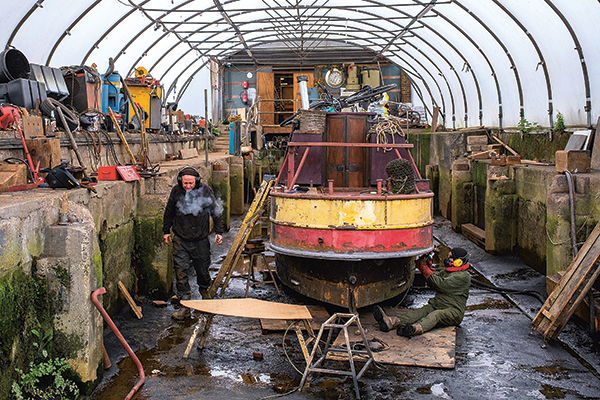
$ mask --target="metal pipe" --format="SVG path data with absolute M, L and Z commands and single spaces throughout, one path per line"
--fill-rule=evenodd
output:
M 574 187 L 572 175 L 569 171 L 564 171 L 567 180 L 569 192 L 570 207 L 571 229 L 571 237 L 573 254 L 573 258 L 575 258 L 578 252 L 576 240 L 576 229 L 575 212 L 575 208 Z
M 140 379 L 125 398 L 125 400 L 131 399 L 143 384 L 145 380 L 145 375 L 142 364 L 130 347 L 112 320 L 98 300 L 98 295 L 106 293 L 105 287 L 102 287 L 92 292 L 92 301 L 101 314 L 104 319 L 120 342 L 130 356 L 133 360 L 137 367 L 140 375 Z
M 299 85 L 300 92 L 301 98 L 301 108 L 304 109 L 309 109 L 309 101 L 307 85 L 308 80 L 308 76 L 306 75 L 301 75 L 297 76 L 297 81 Z
M 291 182 L 288 182 L 289 188 L 292 191 L 293 187 L 297 180 L 309 153 L 310 147 L 307 147 L 304 153 L 300 163 L 296 172 L 293 177 Z
M 333 179 L 329 179 L 328 182 L 328 193 L 329 195 L 333 195 L 334 192 L 333 187 L 334 180 Z
M 209 132 L 212 133 L 212 130 L 209 123 L 208 122 L 209 118 L 208 117 L 208 94 L 207 89 L 204 89 L 204 95 L 205 111 L 204 115 L 205 125 L 203 134 L 204 138 L 205 152 L 205 166 L 208 167 L 209 161 L 209 149 L 208 142 Z
M 382 179 L 377 179 L 377 195 L 381 195 L 382 193 L 382 186 L 383 182 Z
M 571 234 L 573 254 L 573 258 L 575 258 L 578 252 L 576 237 L 575 205 L 574 184 L 572 174 L 568 171 L 564 171 L 568 183 L 570 207 L 571 229 Z M 596 318 L 595 309 L 595 301 L 592 288 L 591 287 L 588 293 L 589 313 L 589 332 L 591 336 L 595 335 L 596 331 L 596 326 L 595 322 Z

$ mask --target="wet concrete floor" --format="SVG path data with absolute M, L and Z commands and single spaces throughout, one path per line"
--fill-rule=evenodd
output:
M 600 395 L 600 347 L 591 340 L 585 326 L 570 321 L 557 341 L 545 345 L 539 334 L 531 334 L 531 321 L 542 304 L 534 297 L 514 294 L 504 295 L 472 287 L 464 320 L 457 329 L 456 346 L 456 367 L 452 370 L 384 365 L 380 368 L 369 368 L 359 382 L 361 399 L 599 399 Z M 196 318 L 180 324 L 169 317 L 176 310 L 172 305 L 162 308 L 153 307 L 149 302 L 142 305 L 144 317 L 138 321 L 128 309 L 112 319 L 144 365 L 146 380 L 135 399 L 262 399 L 278 397 L 291 391 L 284 399 L 351 399 L 355 398 L 352 379 L 322 374 L 313 374 L 303 392 L 293 391 L 298 385 L 305 365 L 295 334 L 278 332 L 263 334 L 258 320 L 219 316 L 215 317 L 204 349 L 200 352 L 194 347 L 188 360 L 182 358 Z M 514 257 L 494 257 L 451 230 L 448 221 L 437 219 L 433 233 L 441 248 L 460 246 L 470 251 L 474 278 L 502 287 L 536 290 L 545 296 L 545 278 Z M 103 340 L 113 366 L 106 370 L 102 383 L 89 398 L 96 400 L 123 399 L 138 379 L 138 370 L 110 330 L 106 328 Z M 250 297 L 295 304 L 319 304 L 286 288 L 279 297 L 272 284 L 250 288 Z M 430 289 L 413 287 L 398 307 L 420 307 L 434 294 Z M 235 236 L 240 219 L 232 221 L 232 228 L 224 237 L 224 246 L 213 246 L 213 268 L 217 268 Z M 224 296 L 229 298 L 244 297 L 245 281 L 234 278 Z M 322 304 L 330 313 L 346 311 Z M 263 353 L 263 360 L 254 360 L 253 352 Z M 395 305 L 402 299 L 393 299 L 386 305 Z M 335 366 L 347 371 L 347 362 Z

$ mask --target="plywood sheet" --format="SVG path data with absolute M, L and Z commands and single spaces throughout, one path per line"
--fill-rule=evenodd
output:
M 247 298 L 241 299 L 227 299 L 195 300 L 181 301 L 181 305 L 200 311 L 212 314 L 249 318 L 270 319 L 311 319 L 312 317 L 307 307 L 302 305 L 294 305 L 264 301 L 262 300 Z
M 324 307 L 316 305 L 310 305 L 306 306 L 313 318 L 310 324 L 313 330 L 318 331 L 322 323 L 323 323 L 328 319 L 330 315 Z M 288 328 L 289 324 L 288 320 L 284 319 L 261 319 L 260 321 L 263 333 L 267 333 L 275 331 L 284 331 Z
M 416 366 L 451 369 L 455 367 L 455 357 L 456 327 L 437 328 L 424 334 L 415 336 L 409 338 L 398 336 L 395 330 L 386 333 L 379 330 L 378 326 L 371 313 L 361 313 L 359 317 L 366 334 L 367 340 L 378 339 L 388 345 L 390 349 L 373 353 L 375 361 L 379 363 L 410 366 Z M 349 329 L 349 342 L 361 341 L 360 334 L 356 334 L 357 329 Z M 344 342 L 343 333 L 334 341 L 334 347 L 341 347 Z M 387 315 L 397 315 L 406 310 L 385 309 Z M 339 360 L 347 360 L 347 356 L 328 354 L 328 358 Z

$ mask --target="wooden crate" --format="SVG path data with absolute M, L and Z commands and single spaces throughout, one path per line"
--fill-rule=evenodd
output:
M 7 192 L 10 186 L 21 185 L 27 184 L 27 174 L 28 176 L 27 167 L 23 164 L 0 164 L 0 192 Z

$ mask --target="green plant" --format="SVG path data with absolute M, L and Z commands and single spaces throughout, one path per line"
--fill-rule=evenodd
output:
M 51 329 L 47 330 L 43 335 L 39 330 L 33 329 L 30 331 L 35 338 L 33 342 L 33 346 L 35 347 L 35 352 L 34 357 L 36 361 L 40 361 L 45 359 L 48 357 L 48 353 L 47 349 L 49 345 L 53 338 L 53 330 Z
M 553 130 L 554 132 L 563 131 L 565 130 L 564 116 L 559 112 L 558 112 L 556 117 L 556 121 Z
M 12 391 L 17 400 L 31 399 L 34 400 L 47 400 L 60 399 L 73 400 L 78 398 L 79 394 L 79 390 L 74 382 L 64 377 L 63 374 L 69 367 L 65 359 L 54 358 L 37 364 L 30 362 L 30 371 L 27 373 L 17 368 L 16 370 L 20 376 L 20 383 L 13 382 L 12 387 Z
M 538 123 L 534 122 L 530 122 L 525 119 L 526 118 L 521 118 L 521 119 L 518 124 L 518 127 L 520 131 L 524 134 L 528 134 L 536 130 L 541 129 L 541 127 Z

